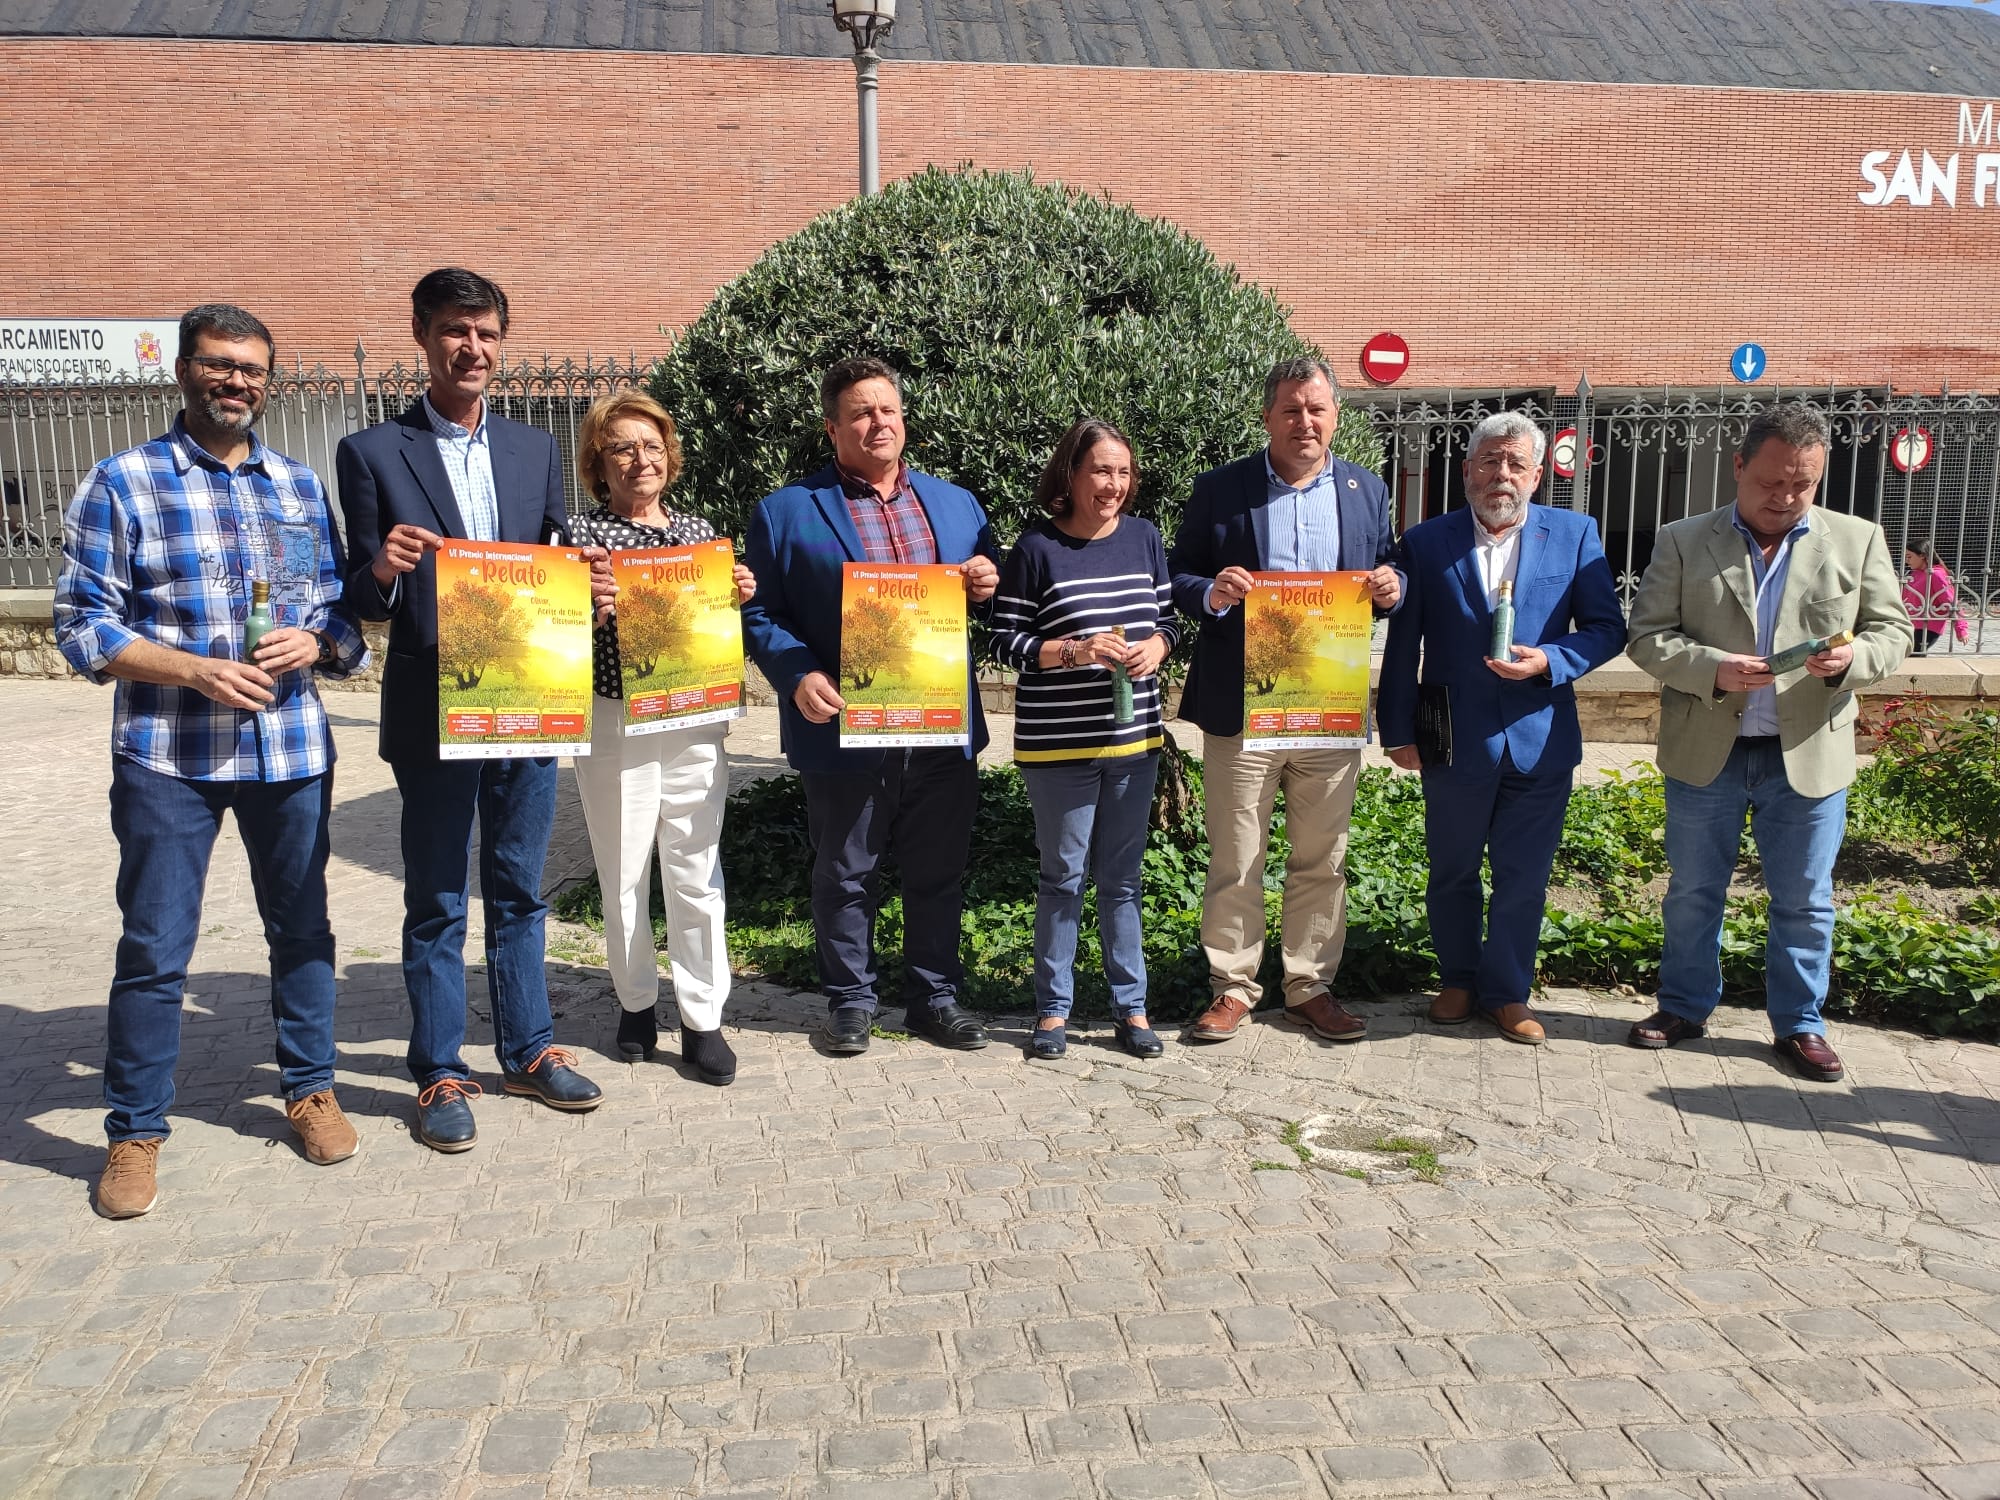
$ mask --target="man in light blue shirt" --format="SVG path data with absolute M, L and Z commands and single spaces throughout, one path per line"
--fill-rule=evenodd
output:
M 1764 546 L 1745 524 L 1738 509 L 1731 507 L 1730 522 L 1747 547 L 1755 585 L 1756 646 L 1758 658 L 1767 658 L 1780 648 L 1774 639 L 1779 606 L 1783 600 L 1794 544 L 1810 530 L 1803 518 L 1776 543 L 1775 551 L 1767 555 Z M 1776 681 L 1767 681 L 1748 690 L 1738 734 L 1744 738 L 1776 736 L 1779 731 Z
M 486 408 L 483 398 L 473 412 L 474 425 L 469 429 L 441 414 L 426 391 L 420 402 L 434 436 L 469 540 L 492 542 L 499 538 L 499 506 L 493 470 Z
M 1339 476 L 1334 465 L 1326 462 L 1295 484 L 1281 477 L 1273 466 L 1268 448 L 1265 455 L 1269 570 L 1277 572 L 1317 572 L 1338 570 L 1340 557 Z

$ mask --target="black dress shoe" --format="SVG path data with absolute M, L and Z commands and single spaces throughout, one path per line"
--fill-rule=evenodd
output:
M 621 1008 L 616 1039 L 617 1048 L 621 1055 L 632 1060 L 652 1060 L 656 1054 L 658 1038 L 657 1014 L 653 1007 L 640 1011 L 629 1011 Z
M 736 1076 L 737 1058 L 719 1030 L 705 1032 L 693 1030 L 683 1023 L 681 1030 L 683 1060 L 695 1069 L 702 1081 L 717 1086 L 729 1085 Z
M 575 1056 L 564 1049 L 549 1047 L 524 1071 L 503 1071 L 503 1088 L 508 1093 L 538 1098 L 551 1107 L 566 1111 L 581 1112 L 595 1109 L 602 1101 L 602 1090 L 574 1068 Z
M 469 1100 L 483 1092 L 479 1084 L 454 1077 L 444 1077 L 421 1090 L 418 1096 L 416 1131 L 418 1139 L 434 1150 L 449 1154 L 469 1150 L 476 1143 L 476 1128 Z
M 822 1030 L 823 1040 L 829 1052 L 838 1055 L 862 1054 L 869 1049 L 874 1012 L 861 1006 L 845 1006 L 831 1010 Z
M 905 1025 L 908 1031 L 928 1038 L 940 1045 L 955 1050 L 979 1050 L 989 1043 L 981 1022 L 952 1002 L 940 1006 L 913 1005 L 906 1008 Z

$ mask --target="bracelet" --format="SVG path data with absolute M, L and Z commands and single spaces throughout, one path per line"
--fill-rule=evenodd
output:
M 1068 669 L 1074 668 L 1077 664 L 1077 642 L 1073 639 L 1066 639 L 1061 642 L 1059 652 L 1059 664 L 1061 668 Z

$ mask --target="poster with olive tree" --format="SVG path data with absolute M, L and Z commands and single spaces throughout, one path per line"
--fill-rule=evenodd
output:
M 591 602 L 589 567 L 577 550 L 558 547 L 449 541 L 436 555 L 439 659 L 439 754 L 442 759 L 514 758 L 588 754 L 592 685 Z
M 913 748 L 969 745 L 969 671 L 966 600 L 962 569 L 951 565 L 893 566 L 844 563 L 838 689 L 844 701 L 839 732 L 842 748 Z

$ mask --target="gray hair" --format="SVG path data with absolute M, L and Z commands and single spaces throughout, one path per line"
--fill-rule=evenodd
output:
M 1493 413 L 1482 420 L 1474 427 L 1468 439 L 1467 456 L 1469 460 L 1485 442 L 1526 438 L 1531 442 L 1532 461 L 1539 468 L 1546 454 L 1547 438 L 1540 426 L 1522 412 L 1509 410 Z
M 1830 427 L 1826 417 L 1816 408 L 1801 401 L 1784 401 L 1763 409 L 1752 419 L 1739 446 L 1738 457 L 1745 462 L 1749 461 L 1767 440 L 1774 439 L 1796 449 L 1830 448 Z
M 1286 384 L 1310 381 L 1316 377 L 1324 379 L 1337 401 L 1340 388 L 1330 364 L 1323 358 L 1313 355 L 1285 359 L 1274 364 L 1267 374 L 1264 384 L 1262 410 L 1268 413 L 1274 405 L 1280 388 Z

